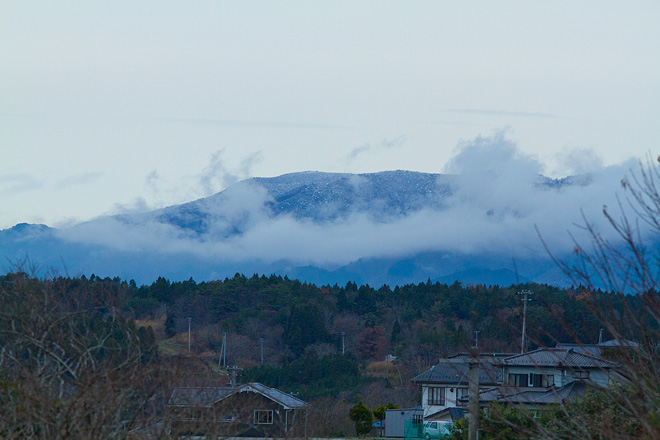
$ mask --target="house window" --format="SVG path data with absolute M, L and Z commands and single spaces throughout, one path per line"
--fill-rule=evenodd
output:
M 515 386 L 518 387 L 527 387 L 529 386 L 528 381 L 528 374 L 509 374 L 509 385 Z
M 412 419 L 412 423 L 415 424 L 421 424 L 423 420 L 423 418 L 421 414 L 414 414 Z
M 456 389 L 457 397 L 457 402 L 464 397 L 468 395 L 468 388 L 458 388 Z
M 532 387 L 539 387 L 546 388 L 554 386 L 554 375 L 540 374 L 530 374 L 530 381 Z
M 254 413 L 254 423 L 257 424 L 272 424 L 273 422 L 273 411 L 271 410 L 255 410 Z
M 434 405 L 445 406 L 445 387 L 428 387 L 428 405 Z
M 577 379 L 589 379 L 589 371 L 585 370 L 576 370 L 573 374 L 574 378 Z

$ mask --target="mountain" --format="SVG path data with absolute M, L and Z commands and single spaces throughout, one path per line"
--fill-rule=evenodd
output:
M 551 260 L 530 237 L 536 212 L 521 203 L 521 199 L 555 198 L 568 188 L 589 187 L 590 179 L 581 177 L 558 179 L 537 176 L 526 185 L 522 193 L 532 195 L 501 201 L 489 195 L 489 186 L 472 188 L 472 182 L 461 176 L 400 171 L 366 174 L 302 172 L 270 178 L 247 179 L 209 197 L 148 212 L 105 217 L 64 229 L 56 229 L 41 225 L 20 224 L 0 232 L 0 251 L 7 262 L 7 270 L 27 257 L 42 272 L 50 271 L 61 274 L 115 276 L 147 284 L 157 278 L 209 280 L 227 277 L 237 273 L 275 273 L 319 284 L 353 281 L 373 285 L 414 283 L 428 280 L 508 285 L 517 281 L 536 281 L 562 285 L 565 281 Z

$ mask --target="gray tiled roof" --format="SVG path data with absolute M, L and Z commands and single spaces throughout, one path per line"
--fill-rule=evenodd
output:
M 589 388 L 594 388 L 583 381 L 572 381 L 560 388 L 536 389 L 530 389 L 508 386 L 500 386 L 491 388 L 480 392 L 479 397 L 480 404 L 485 404 L 492 401 L 497 401 L 512 404 L 544 404 L 563 403 L 574 398 L 583 396 Z M 463 404 L 467 404 L 469 397 L 467 395 L 460 399 Z
M 464 417 L 465 412 L 464 408 L 454 407 L 448 407 L 443 409 L 432 414 L 427 415 L 424 419 L 427 420 L 434 420 L 440 418 L 442 415 L 447 414 L 450 416 L 451 421 L 455 421 L 459 420 Z
M 558 389 L 551 389 L 534 400 L 535 403 L 562 403 L 575 398 L 584 396 L 589 388 L 594 388 L 583 381 L 573 381 Z
M 233 388 L 215 387 L 178 387 L 173 390 L 167 405 L 174 406 L 210 407 L 214 403 L 224 398 L 230 394 Z
M 601 357 L 601 351 L 599 346 L 594 344 L 585 344 L 563 343 L 556 344 L 556 348 L 565 350 L 572 349 L 575 351 L 584 353 L 592 356 Z
M 628 340 L 624 339 L 616 340 L 618 339 L 612 339 L 614 340 L 609 340 L 598 344 L 599 347 L 619 347 L 632 348 L 636 348 L 640 345 L 639 344 L 633 341 Z
M 277 389 L 268 387 L 262 384 L 254 382 L 241 386 L 242 387 L 249 387 L 255 390 L 265 396 L 287 408 L 302 408 L 308 406 L 307 403 L 289 394 L 283 392 Z
M 555 367 L 590 368 L 602 368 L 609 369 L 617 367 L 617 364 L 606 360 L 570 349 L 567 350 L 558 348 L 552 349 L 548 348 L 545 348 L 503 359 L 502 363 L 507 366 Z
M 418 383 L 429 383 L 453 385 L 468 385 L 468 378 L 469 366 L 465 359 L 447 359 L 443 360 L 437 365 L 413 378 L 412 381 Z M 490 363 L 481 362 L 479 380 L 480 385 L 493 385 L 502 381 L 502 372 L 500 368 Z
M 174 390 L 167 405 L 174 406 L 210 407 L 215 403 L 231 395 L 242 392 L 256 392 L 266 397 L 288 409 L 295 409 L 307 407 L 307 403 L 291 395 L 276 389 L 268 387 L 262 384 L 256 382 L 240 385 L 234 388 L 220 387 L 179 387 Z

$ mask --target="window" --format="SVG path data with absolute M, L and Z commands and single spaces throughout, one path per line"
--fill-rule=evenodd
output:
M 542 374 L 530 374 L 530 382 L 532 387 L 539 387 L 546 388 L 554 386 L 554 375 Z
M 423 420 L 422 414 L 414 414 L 413 416 L 412 423 L 415 424 L 421 424 Z
M 529 386 L 528 381 L 528 374 L 509 374 L 509 385 L 515 386 L 518 387 L 527 387 Z
M 574 371 L 573 375 L 575 379 L 589 379 L 589 371 L 585 370 L 577 370 L 575 371 Z
M 457 397 L 457 401 L 464 397 L 468 395 L 468 388 L 458 388 L 456 389 Z
M 428 387 L 428 405 L 436 405 L 445 406 L 445 387 Z
M 273 422 L 273 411 L 271 410 L 255 410 L 254 413 L 254 423 L 257 424 L 272 424 Z

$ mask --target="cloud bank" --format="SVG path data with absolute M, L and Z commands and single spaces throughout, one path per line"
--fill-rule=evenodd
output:
M 556 253 L 571 252 L 572 243 L 569 231 L 579 238 L 583 232 L 579 227 L 585 215 L 606 237 L 610 232 L 602 213 L 603 205 L 616 206 L 616 193 L 621 193 L 620 180 L 638 165 L 633 161 L 615 166 L 604 167 L 596 156 L 589 152 L 576 152 L 576 170 L 590 170 L 577 176 L 553 181 L 542 177 L 544 165 L 535 158 L 525 154 L 501 132 L 489 137 L 480 137 L 461 144 L 439 178 L 438 184 L 451 182 L 452 192 L 443 200 L 440 208 L 425 208 L 406 215 L 379 217 L 367 206 L 359 205 L 344 215 L 323 221 L 272 212 L 272 195 L 253 180 L 242 181 L 197 204 L 175 207 L 179 215 L 177 224 L 167 223 L 164 211 L 136 216 L 108 217 L 59 231 L 61 237 L 73 242 L 100 245 L 127 252 L 151 251 L 167 255 L 183 254 L 225 263 L 253 261 L 268 263 L 286 260 L 298 265 L 315 265 L 323 267 L 338 267 L 361 258 L 403 257 L 423 252 L 459 253 L 465 255 L 496 255 L 520 258 L 545 256 L 545 252 L 536 229 Z M 363 183 L 358 175 L 350 180 L 358 191 Z M 218 167 L 216 161 L 209 165 L 209 182 L 212 177 L 210 171 Z M 204 229 L 195 227 L 196 223 L 204 224 Z

